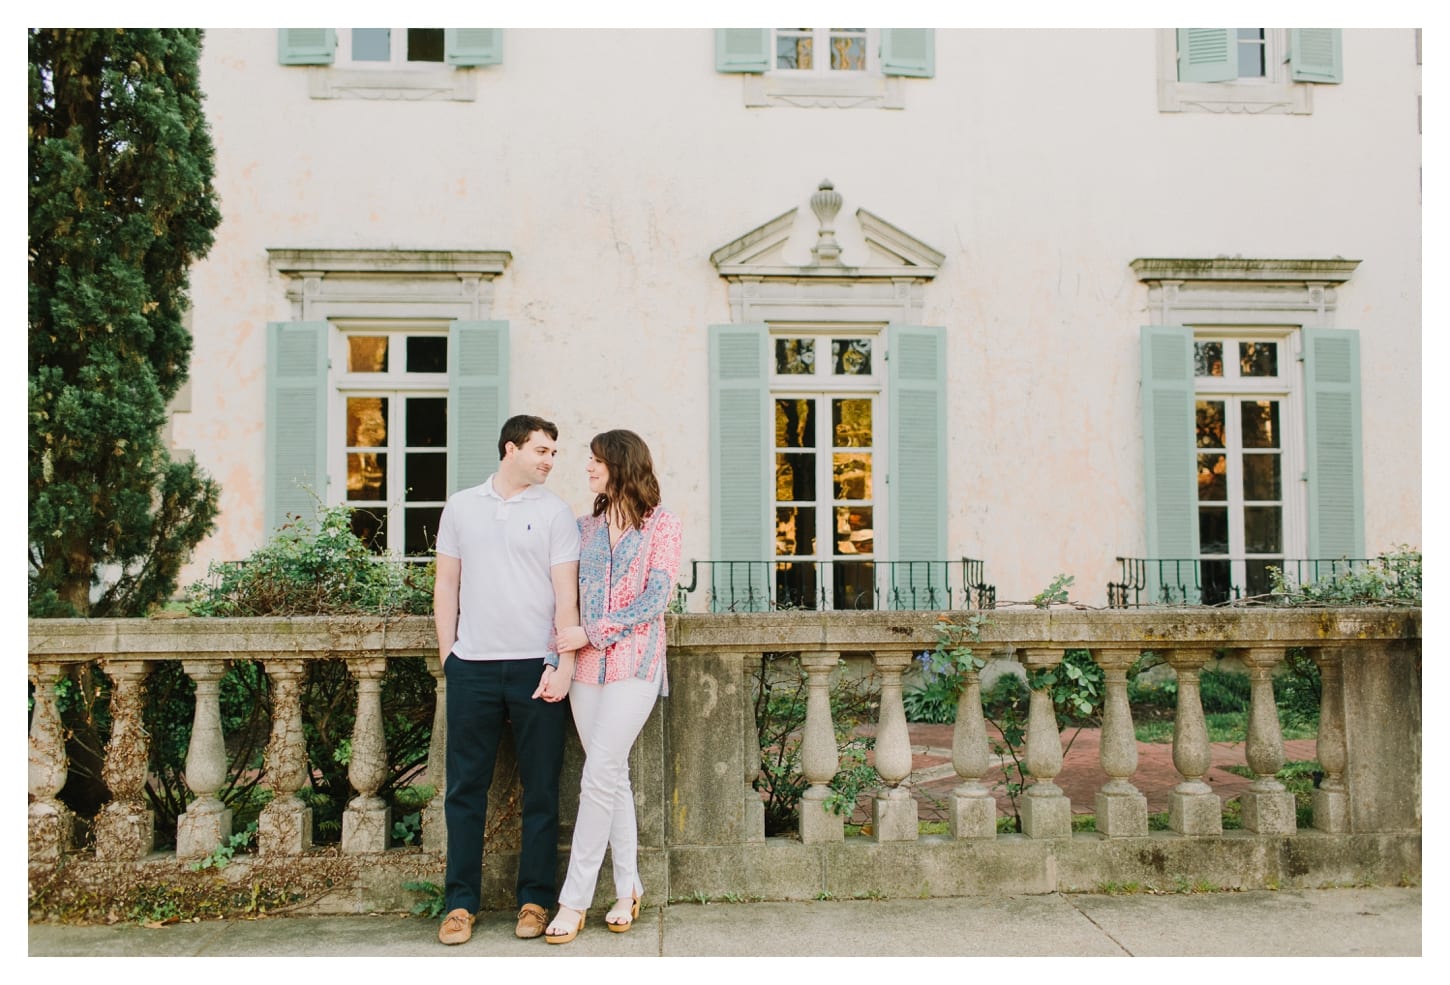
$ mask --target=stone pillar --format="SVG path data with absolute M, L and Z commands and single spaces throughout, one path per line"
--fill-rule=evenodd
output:
M 1272 669 L 1283 660 L 1283 647 L 1250 647 L 1238 650 L 1238 654 L 1249 669 L 1251 682 L 1251 702 L 1246 745 L 1246 763 L 1257 776 L 1241 798 L 1244 829 L 1260 834 L 1293 834 L 1296 830 L 1294 799 L 1275 775 L 1285 762 L 1283 742 L 1272 686 Z
M 142 717 L 148 663 L 140 660 L 108 660 L 101 661 L 101 669 L 112 681 L 111 703 L 112 728 L 102 769 L 102 778 L 111 793 L 111 801 L 102 808 L 95 821 L 96 858 L 107 861 L 129 861 L 141 859 L 154 847 L 154 813 L 146 806 L 145 789 L 148 774 L 149 744 Z
M 299 855 L 312 847 L 312 810 L 296 795 L 308 783 L 306 742 L 303 729 L 302 690 L 306 675 L 306 663 L 299 658 L 264 660 L 271 687 L 273 709 L 270 741 L 265 754 L 266 784 L 273 794 L 271 801 L 261 811 L 258 823 L 258 850 L 261 855 Z
M 1201 836 L 1222 834 L 1222 802 L 1203 778 L 1211 765 L 1211 754 L 1199 687 L 1199 671 L 1213 656 L 1212 648 L 1178 648 L 1167 651 L 1167 661 L 1177 674 L 1177 696 L 1173 751 L 1173 764 L 1183 779 L 1170 794 L 1169 827 L 1180 834 Z
M 55 686 L 66 674 L 66 664 L 32 661 L 29 665 L 29 678 L 34 687 L 34 702 L 28 738 L 28 788 L 30 799 L 28 825 L 28 856 L 31 863 L 57 861 L 70 846 L 74 827 L 74 814 L 56 797 L 67 781 L 68 768 L 63 729 L 56 699 Z
M 1071 803 L 1053 780 L 1061 770 L 1063 761 L 1060 734 L 1050 693 L 1047 689 L 1031 689 L 1025 763 L 1035 781 L 1022 796 L 1021 808 L 1023 833 L 1032 838 L 1062 838 L 1071 836 Z M 1064 652 L 1060 649 L 1026 648 L 1019 651 L 1023 663 L 1030 671 L 1055 667 L 1060 664 Z
M 831 793 L 829 785 L 839 768 L 839 755 L 831 716 L 829 689 L 831 677 L 839 662 L 839 653 L 832 651 L 807 651 L 800 654 L 800 664 L 808 685 L 806 717 L 801 743 L 802 772 L 809 785 L 803 794 L 800 806 L 800 835 L 803 843 L 844 841 L 844 818 L 828 809 L 825 802 Z
M 219 703 L 219 683 L 227 665 L 221 660 L 183 660 L 183 669 L 195 684 L 195 701 L 192 731 L 186 759 L 185 780 L 195 798 L 177 821 L 177 859 L 196 859 L 205 857 L 227 842 L 231 835 L 232 811 L 224 806 L 217 793 L 226 781 L 227 764 Z
M 447 733 L 446 680 L 442 664 L 436 655 L 429 655 L 426 659 L 428 670 L 435 680 L 435 709 L 430 740 L 425 782 L 434 788 L 435 793 L 421 812 L 422 845 L 425 850 L 447 855 L 447 832 L 445 816 L 445 806 L 447 779 L 446 768 Z
M 741 655 L 739 670 L 743 743 L 742 755 L 744 788 L 743 793 L 742 840 L 748 843 L 760 843 L 765 841 L 765 804 L 754 785 L 762 770 L 762 759 L 754 706 L 751 697 L 754 693 L 751 667 L 760 665 L 762 653 L 747 653 Z
M 1345 777 L 1347 758 L 1342 663 L 1342 653 L 1338 648 L 1320 647 L 1307 651 L 1321 672 L 1321 696 L 1319 724 L 1316 745 L 1316 757 L 1325 774 L 1313 795 L 1313 828 L 1331 833 L 1348 833 L 1350 829 L 1349 795 Z
M 1108 837 L 1146 836 L 1148 830 L 1146 798 L 1130 781 L 1138 766 L 1137 744 L 1127 694 L 1127 673 L 1139 656 L 1139 649 L 1092 649 L 1093 660 L 1104 672 L 1106 689 L 1103 722 L 1100 737 L 1100 763 L 1110 780 L 1095 794 L 1096 831 Z
M 381 681 L 386 671 L 386 657 L 352 659 L 347 664 L 357 680 L 357 709 L 351 744 L 351 759 L 349 765 L 349 782 L 358 793 L 344 810 L 341 849 L 345 854 L 385 852 L 391 827 L 391 808 L 377 793 L 386 775 L 387 757 L 380 697 Z
M 963 673 L 953 733 L 953 767 L 962 781 L 951 793 L 952 809 L 949 818 L 950 833 L 956 839 L 996 837 L 996 802 L 990 791 L 980 781 L 991 763 L 980 692 L 980 679 L 977 671 Z
M 872 655 L 874 664 L 882 679 L 877 732 L 874 747 L 874 766 L 884 782 L 873 799 L 873 832 L 876 841 L 913 841 L 918 837 L 917 808 L 907 781 L 911 772 L 912 754 L 902 695 L 902 675 L 912 662 L 911 652 L 876 652 Z

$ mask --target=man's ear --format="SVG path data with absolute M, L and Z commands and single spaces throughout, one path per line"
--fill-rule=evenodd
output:
M 505 442 L 503 460 L 505 460 L 518 450 L 518 447 L 513 442 L 509 441 Z

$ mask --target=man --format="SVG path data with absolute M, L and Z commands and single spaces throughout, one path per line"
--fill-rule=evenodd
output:
M 451 495 L 442 515 L 437 541 L 434 617 L 447 691 L 445 816 L 448 840 L 445 891 L 446 916 L 438 934 L 444 945 L 467 942 L 480 903 L 484 823 L 502 725 L 511 722 L 522 789 L 522 839 L 516 888 L 518 938 L 540 937 L 556 897 L 559 784 L 568 714 L 566 701 L 574 655 L 554 653 L 554 628 L 579 626 L 577 575 L 580 540 L 574 516 L 562 499 L 543 488 L 556 454 L 557 427 L 539 417 L 519 415 L 504 423 L 499 440 L 500 468 L 482 484 Z

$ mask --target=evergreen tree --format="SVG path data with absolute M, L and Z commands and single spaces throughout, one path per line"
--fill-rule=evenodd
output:
M 31 615 L 138 615 L 172 595 L 182 565 L 215 524 L 218 487 L 195 463 L 172 461 L 162 441 L 167 405 L 187 377 L 191 340 L 183 324 L 190 266 L 206 254 L 221 216 L 212 184 L 214 150 L 202 109 L 198 73 L 201 31 L 193 29 L 32 29 L 29 33 L 29 591 Z M 92 587 L 106 586 L 93 605 Z

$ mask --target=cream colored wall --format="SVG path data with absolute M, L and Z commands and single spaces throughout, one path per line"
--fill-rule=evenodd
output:
M 793 206 L 813 225 L 806 201 L 823 177 L 845 197 L 839 227 L 861 206 L 947 254 L 940 275 L 926 291 L 925 322 L 949 328 L 950 552 L 984 558 L 1002 599 L 1027 599 L 1061 571 L 1077 576 L 1073 597 L 1100 606 L 1115 555 L 1143 553 L 1138 327 L 1153 320 L 1128 262 L 1137 257 L 1346 257 L 1364 261 L 1339 294 L 1338 326 L 1362 330 L 1367 548 L 1420 542 L 1420 303 L 1418 79 L 1412 31 L 1344 31 L 1345 84 L 1316 87 L 1310 117 L 1159 113 L 1153 31 L 937 31 L 935 79 L 903 81 L 905 110 L 744 108 L 740 77 L 715 73 L 711 31 L 505 31 L 503 65 L 478 70 L 476 102 L 310 100 L 306 69 L 278 66 L 274 31 L 208 31 L 201 71 L 215 140 L 224 220 L 210 255 L 193 275 L 196 337 L 191 412 L 177 416 L 175 435 L 222 484 L 222 523 L 188 573 L 255 548 L 262 531 L 266 322 L 290 318 L 281 281 L 268 278 L 267 248 L 508 249 L 514 261 L 497 281 L 492 316 L 510 321 L 512 408 L 552 416 L 564 432 L 552 487 L 582 511 L 588 497 L 581 473 L 589 435 L 608 426 L 637 429 L 654 448 L 667 500 L 686 520 L 685 559 L 710 556 L 706 325 L 729 321 L 725 285 L 708 260 L 711 251 Z M 846 264 L 866 261 L 843 230 Z

